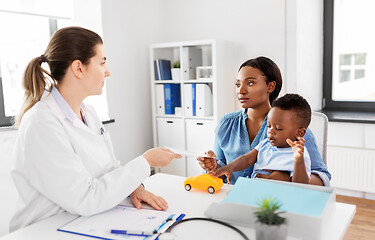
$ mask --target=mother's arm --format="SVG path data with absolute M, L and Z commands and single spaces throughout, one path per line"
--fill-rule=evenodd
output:
M 306 140 L 305 145 L 307 149 L 310 156 L 311 162 L 311 178 L 309 184 L 330 186 L 328 185 L 330 185 L 331 174 L 328 172 L 327 167 L 324 163 L 322 158 L 320 154 L 313 134 L 310 129 L 307 129 L 304 139 Z

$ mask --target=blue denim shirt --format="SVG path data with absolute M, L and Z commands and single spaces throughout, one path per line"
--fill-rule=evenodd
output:
M 223 166 L 231 162 L 240 156 L 247 153 L 253 149 L 263 140 L 267 137 L 267 116 L 265 119 L 261 127 L 253 141 L 250 143 L 246 124 L 246 120 L 248 117 L 246 113 L 246 108 L 226 115 L 221 119 L 215 131 L 215 138 L 213 151 L 216 153 L 218 165 Z M 320 154 L 313 135 L 310 129 L 307 129 L 304 139 L 306 140 L 305 145 L 306 149 L 307 149 L 311 159 L 311 173 L 317 174 L 322 180 L 325 186 L 329 186 L 331 177 L 331 176 L 326 167 Z M 231 180 L 233 185 L 239 177 L 250 177 L 253 171 L 253 165 L 251 167 L 241 171 L 233 172 Z

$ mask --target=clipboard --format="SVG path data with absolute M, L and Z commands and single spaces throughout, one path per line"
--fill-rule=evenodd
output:
M 165 231 L 167 227 L 174 223 L 179 217 L 179 219 L 183 218 L 184 214 L 180 214 L 167 211 L 161 211 L 150 209 L 137 209 L 133 206 L 119 205 L 109 210 L 92 216 L 83 217 L 85 216 L 80 216 L 65 224 L 56 230 L 59 231 L 74 234 L 101 239 L 111 240 L 136 239 L 144 239 L 151 240 L 156 239 L 161 231 Z M 140 236 L 124 234 L 114 234 L 110 231 L 114 229 L 129 230 L 133 231 L 148 232 L 150 231 L 156 233 L 149 236 Z

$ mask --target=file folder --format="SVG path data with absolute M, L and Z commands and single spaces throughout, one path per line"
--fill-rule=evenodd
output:
M 194 84 L 185 84 L 183 88 L 184 88 L 184 103 L 185 107 L 184 108 L 185 112 L 185 116 L 189 117 L 192 116 L 193 116 L 193 101 L 192 96 L 193 98 L 193 94 L 192 89 L 193 91 L 192 85 Z
M 164 115 L 165 113 L 165 108 L 164 91 L 164 85 L 161 84 L 157 84 L 155 89 L 156 101 L 156 108 L 157 106 L 156 112 L 157 114 Z
M 164 87 L 165 107 L 165 114 L 169 114 L 170 115 L 175 113 L 175 107 L 181 107 L 180 87 L 180 84 L 165 84 Z
M 202 65 L 202 49 L 194 47 L 183 47 L 182 50 L 182 57 L 181 66 L 183 74 L 183 80 L 188 80 L 197 78 L 196 77 L 196 67 Z
M 196 116 L 203 117 L 207 116 L 211 116 L 213 113 L 213 104 L 212 93 L 210 88 L 208 84 L 196 84 Z
M 196 116 L 196 84 L 194 84 L 196 83 L 192 84 L 192 115 L 195 116 Z

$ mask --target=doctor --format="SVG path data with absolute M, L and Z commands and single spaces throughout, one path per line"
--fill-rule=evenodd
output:
M 182 157 L 167 149 L 157 148 L 149 150 L 123 166 L 116 160 L 109 136 L 93 108 L 82 102 L 87 96 L 101 94 L 105 78 L 111 75 L 107 68 L 102 39 L 99 35 L 87 29 L 76 27 L 69 27 L 57 31 L 53 36 L 44 54 L 32 60 L 27 67 L 24 77 L 25 101 L 22 109 L 16 121 L 19 130 L 15 148 L 15 168 L 12 172 L 12 176 L 20 196 L 18 209 L 10 223 L 10 230 L 13 231 L 64 211 L 74 214 L 87 216 L 105 211 L 115 206 L 130 195 L 131 200 L 136 207 L 140 208 L 143 201 L 148 203 L 157 210 L 164 210 L 168 207 L 164 199 L 145 190 L 141 183 L 150 175 L 150 166 L 157 167 L 164 167 L 173 159 Z M 41 67 L 44 62 L 48 64 L 50 73 Z

